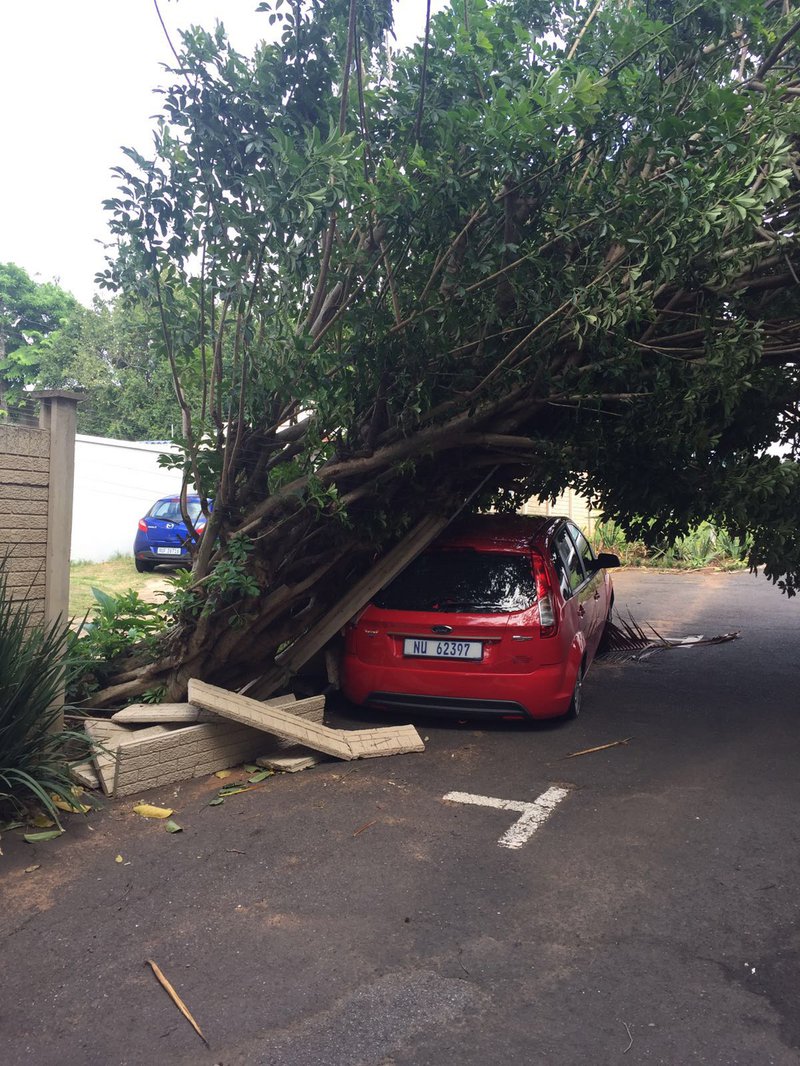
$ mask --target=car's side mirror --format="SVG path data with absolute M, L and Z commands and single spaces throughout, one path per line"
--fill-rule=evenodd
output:
M 602 569 L 616 568 L 621 566 L 620 558 L 615 554 L 606 552 L 601 552 L 597 555 L 593 569 L 597 570 Z

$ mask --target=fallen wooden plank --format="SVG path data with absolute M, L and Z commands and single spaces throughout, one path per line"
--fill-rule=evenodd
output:
M 435 515 L 431 515 L 424 518 L 359 581 L 350 587 L 345 595 L 328 614 L 318 621 L 308 633 L 300 637 L 275 659 L 276 664 L 293 673 L 306 663 L 318 651 L 383 587 L 387 584 L 423 551 L 449 523 L 450 519 Z
M 162 735 L 141 739 L 128 739 L 118 747 L 113 792 L 114 796 L 123 796 L 216 772 L 244 762 L 253 762 L 270 748 L 270 740 L 262 731 L 224 721 L 197 724 L 166 731 Z M 140 738 L 145 730 L 136 735 Z
M 191 678 L 187 684 L 190 702 L 244 725 L 253 727 L 335 757 L 346 760 L 419 751 L 424 751 L 424 744 L 413 726 L 406 725 L 354 731 L 335 729 L 301 719 L 284 709 L 266 704 Z

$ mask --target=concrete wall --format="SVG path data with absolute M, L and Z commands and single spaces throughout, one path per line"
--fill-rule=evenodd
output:
M 32 614 L 32 621 L 43 622 L 46 594 L 47 519 L 49 472 L 49 434 L 44 429 L 2 424 L 0 428 L 0 553 L 11 552 L 7 570 L 7 584 L 15 598 L 24 598 Z
M 0 553 L 8 553 L 7 584 L 14 596 L 25 600 L 33 623 L 50 622 L 67 616 L 69 584 L 69 537 L 71 528 L 74 443 L 78 396 L 70 392 L 50 391 L 31 394 L 40 404 L 39 426 L 0 424 Z
M 158 464 L 158 455 L 175 450 L 168 444 L 143 444 L 77 434 L 75 450 L 75 478 L 71 557 L 73 561 L 104 561 L 119 553 L 131 554 L 138 521 L 158 498 L 179 493 L 181 484 L 181 473 L 163 470 Z

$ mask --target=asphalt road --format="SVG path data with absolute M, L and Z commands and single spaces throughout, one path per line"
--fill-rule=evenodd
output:
M 113 802 L 87 819 L 72 816 L 68 834 L 53 843 L 30 846 L 5 833 L 0 868 L 0 932 L 3 936 L 0 1005 L 0 1061 L 6 1066 L 108 1066 L 151 1063 L 300 1066 L 484 1066 L 488 1064 L 800 1064 L 798 885 L 800 597 L 789 601 L 763 580 L 744 574 L 672 575 L 631 572 L 616 577 L 617 603 L 670 636 L 742 630 L 737 642 L 657 653 L 642 663 L 596 664 L 587 676 L 583 714 L 576 723 L 531 728 L 418 723 L 428 742 L 425 754 L 339 764 L 270 779 L 263 788 L 207 806 L 221 782 L 213 777 L 147 795 L 174 808 L 184 832 L 173 835 L 131 813 L 132 801 Z M 517 849 L 498 843 L 518 818 L 534 824 L 541 811 L 525 807 L 554 786 L 566 791 L 552 812 Z M 211 1045 L 206 1049 L 144 964 L 155 959 L 191 1010 Z M 453 791 L 516 803 L 509 809 L 444 800 Z M 629 743 L 573 758 L 568 753 L 626 738 Z M 333 721 L 364 724 L 344 708 Z

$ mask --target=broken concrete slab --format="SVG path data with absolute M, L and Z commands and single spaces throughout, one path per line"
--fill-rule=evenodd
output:
M 72 777 L 78 785 L 95 790 L 100 788 L 100 780 L 98 775 L 91 760 L 87 760 L 71 767 L 70 772 Z
M 148 723 L 159 724 L 194 724 L 200 722 L 219 721 L 220 715 L 187 703 L 151 704 L 133 704 L 111 715 L 111 721 L 116 724 L 141 725 Z M 298 701 L 292 693 L 272 698 L 268 701 L 270 705 L 281 707 L 290 707 L 295 715 L 322 723 L 325 705 L 325 696 L 316 696 Z
M 224 721 L 197 724 L 165 731 L 163 735 L 144 737 L 145 729 L 118 746 L 113 791 L 114 796 L 125 796 L 152 788 L 190 779 L 231 767 L 243 762 L 254 761 L 269 748 L 269 740 L 262 731 Z
M 321 753 L 312 751 L 298 745 L 286 747 L 278 753 L 261 756 L 255 760 L 259 766 L 279 772 L 294 773 L 316 765 L 325 760 L 325 756 Z
M 210 685 L 195 679 L 189 679 L 188 692 L 190 702 L 241 724 L 253 727 L 343 760 L 424 751 L 424 744 L 413 725 L 393 726 L 374 729 L 349 731 L 332 728 L 302 719 L 286 710 Z
M 154 724 L 195 724 L 200 721 L 219 720 L 209 712 L 205 712 L 189 703 L 170 703 L 166 704 L 133 704 L 117 712 L 111 716 L 111 721 L 117 724 L 133 725 Z
M 108 795 L 113 794 L 116 765 L 116 752 L 120 745 L 131 739 L 141 740 L 153 738 L 169 732 L 168 726 L 160 725 L 141 730 L 133 730 L 106 719 L 85 719 L 84 729 L 93 741 L 106 750 L 97 750 L 92 757 L 103 791 Z

